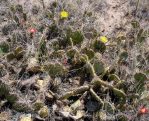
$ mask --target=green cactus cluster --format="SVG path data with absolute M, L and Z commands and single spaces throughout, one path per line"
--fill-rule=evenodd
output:
M 79 88 L 73 90 L 61 96 L 59 99 L 64 100 L 62 99 L 67 99 L 72 96 L 77 95 L 86 91 L 90 92 L 93 98 L 98 101 L 100 105 L 110 113 L 114 113 L 117 108 L 120 110 L 124 110 L 125 108 L 126 100 L 130 98 L 134 100 L 137 96 L 131 96 L 129 97 L 127 94 L 127 87 L 125 86 L 126 82 L 125 80 L 120 79 L 120 77 L 115 73 L 116 71 L 114 66 L 108 66 L 104 61 L 102 58 L 102 54 L 107 51 L 106 50 L 106 44 L 102 42 L 96 38 L 93 42 L 87 45 L 89 47 L 85 47 L 79 48 L 79 46 L 83 41 L 83 37 L 80 36 L 78 30 L 77 32 L 73 32 L 69 31 L 67 38 L 69 40 L 67 45 L 65 48 L 66 55 L 65 56 L 70 59 L 70 68 L 68 68 L 68 72 L 74 69 L 79 70 L 77 73 L 81 78 L 85 76 L 86 73 L 90 78 L 91 76 L 89 86 L 83 86 Z M 147 80 L 147 78 L 145 74 L 140 73 L 136 73 L 134 76 L 135 80 L 137 81 L 135 90 L 136 89 L 140 91 L 137 92 L 142 92 L 144 88 L 145 84 L 145 80 Z M 126 50 L 122 50 L 124 51 L 120 51 L 118 59 L 115 64 L 122 64 L 128 60 L 128 51 Z M 107 94 L 107 90 L 111 92 L 111 98 L 115 99 L 117 101 L 109 102 L 105 102 L 102 98 L 104 94 Z M 95 91 L 97 88 L 102 89 L 104 89 L 102 91 L 103 95 Z M 127 117 L 123 116 L 118 117 L 118 119 L 127 120 Z M 123 37 L 117 39 L 121 40 L 125 40 L 127 38 Z M 75 41 L 76 37 L 74 37 L 75 35 L 78 36 L 77 41 Z M 120 106 L 118 105 L 121 104 Z
M 88 92 L 94 100 L 96 100 L 101 107 L 99 108 L 105 110 L 109 113 L 113 115 L 116 110 L 124 110 L 125 108 L 126 100 L 129 98 L 134 99 L 137 97 L 129 97 L 127 94 L 127 90 L 125 85 L 126 81 L 121 79 L 116 72 L 115 66 L 109 66 L 104 60 L 102 56 L 106 51 L 107 45 L 101 41 L 97 37 L 91 42 L 86 44 L 88 45 L 83 47 L 85 37 L 80 30 L 75 31 L 67 30 L 65 35 L 59 40 L 53 40 L 50 44 L 51 53 L 48 53 L 48 39 L 52 39 L 50 34 L 54 34 L 54 36 L 58 36 L 59 29 L 53 24 L 50 29 L 50 26 L 46 35 L 47 38 L 44 37 L 40 40 L 38 48 L 38 62 L 40 63 L 39 67 L 42 73 L 47 72 L 52 79 L 54 79 L 57 77 L 63 77 L 67 78 L 67 76 L 71 71 L 75 70 L 75 76 L 79 76 L 81 81 L 80 83 L 83 84 L 86 76 L 88 77 L 88 81 L 87 85 L 83 85 L 75 89 L 71 90 L 60 96 L 56 96 L 57 100 L 62 100 L 69 99 L 70 97 L 82 94 Z M 44 118 L 48 117 L 48 109 L 43 102 L 35 102 L 33 106 L 33 110 L 29 108 L 26 104 L 17 102 L 15 95 L 10 95 L 8 89 L 1 86 L 0 90 L 5 90 L 0 92 L 0 97 L 4 96 L 8 102 L 12 104 L 13 109 L 19 112 L 23 112 L 34 111 L 39 114 L 40 117 Z M 144 90 L 145 82 L 147 78 L 146 74 L 141 72 L 134 75 L 134 80 L 136 81 L 135 86 L 136 92 L 141 94 Z M 17 47 L 13 52 L 9 52 L 6 57 L 9 62 L 14 59 L 18 60 L 23 57 L 24 51 L 22 47 Z M 116 60 L 116 64 L 122 64 L 128 60 L 129 55 L 128 51 L 124 49 L 118 53 L 118 59 Z M 106 113 L 100 110 L 96 112 L 98 119 L 102 120 L 106 117 Z M 9 45 L 5 44 L 1 47 L 3 51 L 8 52 Z M 104 95 L 107 95 L 108 93 L 112 101 L 113 102 L 106 101 Z M 125 39 L 125 37 L 119 37 L 118 40 L 120 41 Z M 54 62 L 49 62 L 48 60 L 58 60 Z M 124 116 L 118 118 L 126 120 Z M 4 94 L 1 92 L 5 92 Z
M 66 47 L 67 50 L 65 50 L 68 58 L 71 59 L 71 64 L 69 70 L 74 69 L 79 70 L 77 74 L 82 75 L 81 77 L 85 76 L 86 73 L 89 77 L 90 75 L 90 82 L 89 86 L 83 86 L 75 90 L 73 90 L 61 96 L 59 99 L 66 99 L 72 96 L 82 93 L 86 91 L 89 91 L 94 99 L 98 101 L 102 106 L 103 107 L 108 107 L 110 113 L 116 109 L 116 105 L 117 104 L 113 105 L 109 102 L 105 102 L 101 97 L 104 95 L 100 94 L 102 95 L 97 94 L 95 90 L 93 89 L 104 87 L 103 94 L 106 93 L 107 90 L 112 91 L 115 97 L 113 98 L 117 97 L 122 104 L 125 104 L 127 95 L 121 85 L 125 82 L 119 78 L 117 74 L 113 73 L 115 72 L 106 67 L 107 66 L 105 62 L 102 59 L 102 53 L 105 52 L 106 48 L 106 45 L 100 41 L 96 40 L 87 47 L 83 48 L 79 48 L 75 45 L 78 44 L 80 44 L 81 41 L 82 43 L 82 39 L 79 43 L 73 40 L 75 38 L 72 38 L 72 44 L 68 48 Z M 120 58 L 121 60 L 126 59 L 125 55 L 128 56 L 126 52 L 126 54 L 124 53 L 125 54 L 121 54 Z M 109 81 L 112 82 L 112 81 L 115 83 L 111 84 L 109 82 Z M 106 75 L 107 79 L 105 80 L 104 78 Z M 49 74 L 53 72 L 55 72 L 53 71 L 51 72 L 49 72 Z M 105 93 L 104 91 L 105 89 Z
M 72 69 L 79 69 L 79 74 L 83 74 L 82 78 L 86 72 L 91 78 L 90 82 L 92 82 L 89 84 L 94 86 L 92 87 L 103 87 L 107 90 L 111 90 L 114 94 L 116 96 L 125 103 L 126 99 L 126 94 L 122 88 L 120 89 L 119 90 L 120 85 L 124 82 L 115 74 L 107 73 L 108 72 L 108 68 L 105 67 L 107 66 L 102 59 L 102 53 L 104 53 L 106 49 L 106 45 L 99 40 L 98 39 L 94 41 L 87 47 L 79 48 L 78 45 L 79 45 L 83 42 L 84 38 L 80 31 L 71 32 L 73 31 L 68 31 L 67 33 L 67 37 L 68 41 L 66 41 L 70 44 L 66 44 L 65 50 L 61 50 L 55 51 L 51 54 L 51 57 L 59 57 L 61 58 L 62 53 L 65 54 L 65 52 L 68 59 L 69 57 L 70 61 L 70 68 L 64 68 L 62 64 L 58 63 L 51 63 L 44 66 L 43 65 L 43 70 L 48 71 L 48 72 L 51 77 L 62 76 L 64 75 Z M 76 90 L 78 91 L 75 92 L 71 92 L 61 97 L 60 99 L 68 98 L 69 97 L 74 95 L 72 94 L 76 94 L 81 91 Z M 93 91 L 95 90 L 91 89 L 91 92 L 93 96 L 94 97 L 99 101 L 103 102 L 104 105 L 104 101 L 101 101 L 100 95 L 98 95 Z M 120 60 L 123 60 L 127 58 L 126 56 L 128 56 L 126 52 L 123 52 L 120 56 Z M 114 81 L 114 85 L 110 85 L 108 81 Z M 107 76 L 107 80 L 104 80 L 104 77 Z M 91 88 L 86 89 L 89 91 L 90 89 Z

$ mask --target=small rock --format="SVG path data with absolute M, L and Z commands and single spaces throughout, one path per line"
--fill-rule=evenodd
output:
M 29 69 L 31 67 L 33 67 L 38 65 L 38 62 L 36 58 L 30 58 L 28 61 L 28 65 Z
M 49 102 L 53 101 L 54 98 L 52 94 L 48 93 L 44 94 L 46 95 L 46 100 L 50 101 Z
M 64 117 L 67 118 L 71 115 L 70 114 L 69 112 L 63 112 L 65 111 L 59 113 Z
M 105 121 L 106 121 L 107 117 L 106 113 L 102 111 L 101 112 L 100 110 L 99 115 L 100 120 Z
M 55 103 L 52 107 L 53 111 L 56 111 L 58 107 Z
M 41 108 L 38 112 L 39 116 L 42 118 L 47 118 L 49 115 L 49 110 L 47 106 L 43 106 L 43 108 Z
M 43 87 L 44 85 L 44 80 L 37 80 L 37 82 L 36 82 L 39 87 Z
M 40 90 L 44 88 L 47 84 L 47 82 L 45 80 L 37 79 L 33 85 L 34 88 L 38 90 Z
M 77 110 L 77 109 L 82 107 L 82 104 L 80 100 L 77 100 L 77 101 L 73 103 L 70 107 L 73 109 L 71 110 Z
M 84 115 L 85 117 L 85 111 L 81 110 L 78 110 L 75 116 L 71 116 L 71 118 L 73 118 L 75 120 L 81 119 Z
M 21 116 L 20 121 L 33 121 L 31 117 L 31 114 L 23 116 Z

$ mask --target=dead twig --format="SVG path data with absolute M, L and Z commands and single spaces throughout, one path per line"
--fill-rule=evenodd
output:
M 74 96 L 78 94 L 80 94 L 84 92 L 89 90 L 90 88 L 90 86 L 86 85 L 88 86 L 82 86 L 78 88 L 73 90 L 73 91 L 68 92 L 59 98 L 59 100 L 63 100 L 68 98 L 72 96 Z

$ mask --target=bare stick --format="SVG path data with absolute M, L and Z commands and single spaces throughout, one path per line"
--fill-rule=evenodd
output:
M 74 96 L 78 94 L 80 94 L 84 92 L 89 90 L 90 87 L 88 86 L 82 86 L 78 88 L 73 90 L 73 91 L 68 92 L 59 98 L 61 100 L 67 99 L 68 98 L 72 96 Z

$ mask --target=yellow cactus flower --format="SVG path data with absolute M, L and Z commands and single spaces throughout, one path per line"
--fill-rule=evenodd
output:
M 100 39 L 101 42 L 105 43 L 109 42 L 108 41 L 107 37 L 103 36 L 101 36 Z
M 60 15 L 61 19 L 68 18 L 69 14 L 67 11 L 62 10 L 60 13 Z

